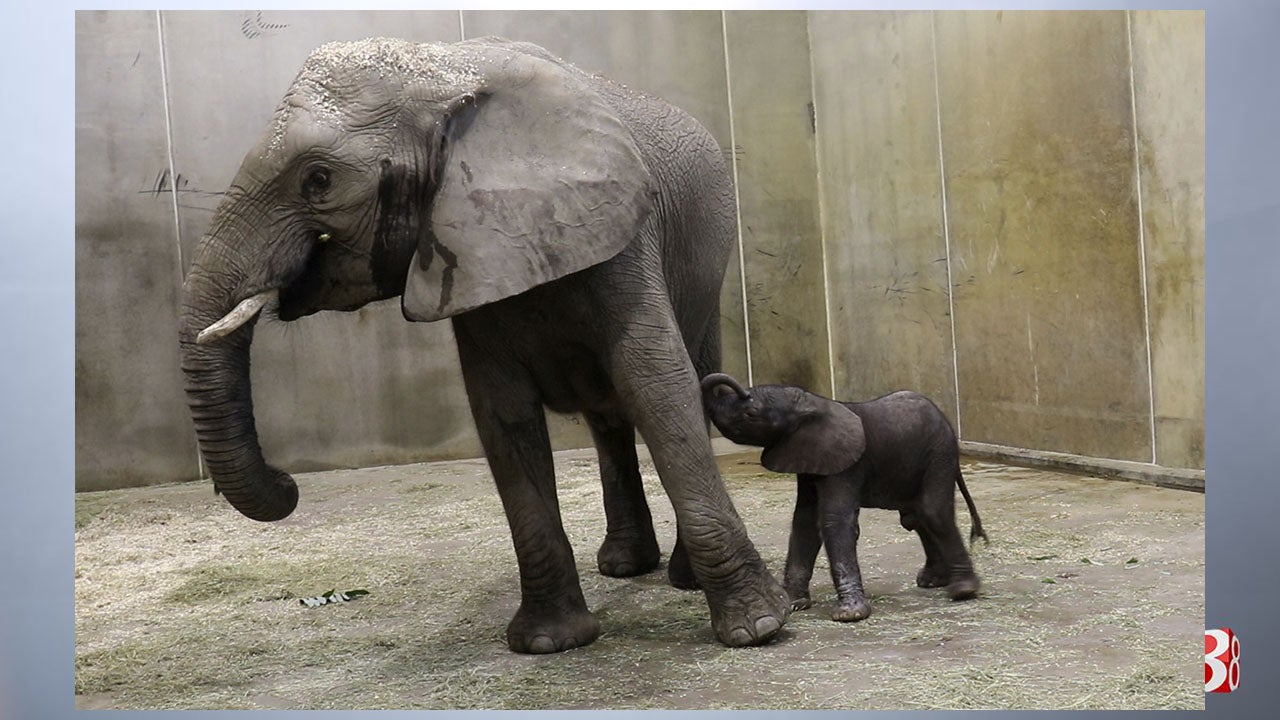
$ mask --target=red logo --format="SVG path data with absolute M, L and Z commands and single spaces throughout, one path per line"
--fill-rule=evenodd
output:
M 1205 692 L 1229 693 L 1235 690 L 1239 683 L 1239 670 L 1240 644 L 1238 639 L 1229 628 L 1205 630 Z

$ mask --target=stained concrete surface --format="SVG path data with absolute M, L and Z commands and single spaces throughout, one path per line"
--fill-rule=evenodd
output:
M 1132 109 L 1125 12 L 1034 12 L 982 13 L 940 12 L 936 17 L 941 145 L 945 170 L 959 392 L 965 440 L 1052 451 L 1068 445 L 1078 455 L 1150 462 L 1150 412 Z
M 1142 186 L 1142 202 L 1155 421 L 1155 455 L 1157 464 L 1174 467 L 1204 467 L 1204 388 L 1205 241 L 1204 187 L 1205 179 L 1205 49 L 1203 12 L 1131 12 L 1131 35 L 1135 96 L 1134 100 Z
M 818 190 L 807 14 L 787 11 L 725 12 L 727 62 L 729 67 L 729 95 L 734 117 L 735 159 L 753 383 L 794 383 L 829 396 L 831 371 L 828 351 L 822 232 L 819 222 Z
M 75 210 L 75 450 L 77 483 L 102 489 L 135 483 L 141 478 L 194 479 L 198 476 L 194 429 L 184 401 L 176 335 L 181 268 L 174 230 L 174 209 L 167 155 L 165 109 L 156 99 L 162 90 L 162 65 L 156 50 L 157 14 L 138 12 L 80 13 L 76 15 L 75 141 L 76 145 Z
M 819 158 L 835 385 L 837 397 L 867 399 L 908 387 L 933 398 L 955 426 L 957 411 L 947 249 L 944 226 L 931 12 L 882 12 L 854 13 L 829 11 L 811 14 L 810 21 Z
M 303 495 L 297 513 L 282 522 L 262 525 L 240 517 L 203 483 L 77 494 L 76 567 L 76 706 L 88 708 L 1203 708 L 1199 651 L 1204 615 L 1204 495 L 972 461 L 964 471 L 992 543 L 974 547 L 974 560 L 985 585 L 980 599 L 957 604 L 913 584 L 923 557 L 917 539 L 897 525 L 896 512 L 864 511 L 860 558 L 875 615 L 859 624 L 838 624 L 826 618 L 834 598 L 824 557 L 815 572 L 813 609 L 793 614 L 779 641 L 761 648 L 729 649 L 714 642 L 702 594 L 670 589 L 662 571 L 631 579 L 602 578 L 593 563 L 604 525 L 594 456 L 582 450 L 557 453 L 560 504 L 588 603 L 602 623 L 602 636 L 591 646 L 552 656 L 518 656 L 507 651 L 502 633 L 519 597 L 513 552 L 499 502 L 483 462 L 473 460 L 316 473 L 298 478 Z M 776 574 L 782 572 L 794 482 L 761 470 L 755 452 L 735 452 L 720 457 L 727 485 L 761 555 Z M 670 509 L 647 459 L 642 465 L 661 545 L 668 552 L 675 530 Z M 333 589 L 369 589 L 370 595 L 352 603 L 308 609 L 297 600 Z M 960 510 L 962 533 L 970 522 Z

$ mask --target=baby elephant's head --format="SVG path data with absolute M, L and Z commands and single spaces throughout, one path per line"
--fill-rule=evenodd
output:
M 763 447 L 762 464 L 771 471 L 789 473 L 832 474 L 850 467 L 860 458 L 866 446 L 861 420 L 848 407 L 795 386 L 767 385 L 744 388 L 730 375 L 716 372 L 702 379 L 703 403 L 709 417 L 723 436 L 735 443 Z

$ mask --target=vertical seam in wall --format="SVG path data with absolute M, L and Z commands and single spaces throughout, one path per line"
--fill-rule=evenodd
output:
M 748 311 L 744 245 L 743 241 L 737 151 L 731 83 L 726 11 L 721 10 L 723 50 L 724 54 L 726 85 L 726 98 L 729 114 L 730 150 L 734 188 L 735 216 L 737 227 L 737 239 L 742 302 L 744 339 L 746 357 L 748 386 L 754 385 L 754 379 Z
M 465 30 L 463 11 L 459 8 L 458 13 L 459 27 L 460 37 L 460 41 L 466 39 Z
M 1135 189 L 1138 217 L 1141 291 L 1142 295 L 1149 406 L 1149 421 L 1151 452 L 1151 462 L 1156 465 L 1157 459 L 1153 371 L 1145 242 L 1145 221 L 1142 194 L 1143 187 L 1142 182 L 1140 147 L 1136 109 L 1136 89 L 1133 56 L 1133 47 L 1131 11 L 1125 10 L 1129 72 L 1132 130 L 1134 147 Z
M 810 79 L 810 96 L 813 107 L 814 147 L 817 198 L 818 204 L 819 237 L 823 278 L 824 307 L 827 339 L 827 354 L 831 397 L 840 397 L 836 386 L 833 329 L 831 306 L 831 287 L 829 273 L 829 261 L 827 252 L 824 191 L 821 155 L 819 148 L 817 97 L 816 96 L 816 80 L 811 35 L 812 11 L 806 11 L 806 40 L 809 59 Z
M 961 405 L 958 376 L 958 351 L 956 339 L 954 296 L 954 285 L 952 279 L 952 266 L 949 230 L 949 220 L 944 155 L 943 150 L 936 31 L 936 12 L 930 10 L 932 57 L 934 79 L 936 129 L 938 148 L 940 192 L 946 263 L 948 294 L 947 292 L 952 349 L 953 375 L 956 409 L 956 432 L 958 437 L 962 438 Z
M 178 200 L 178 184 L 175 163 L 170 98 L 168 90 L 167 60 L 163 30 L 163 16 L 160 10 L 155 10 L 162 89 L 162 100 L 165 120 L 168 168 L 177 252 L 177 272 L 179 288 L 182 286 L 184 261 Z M 199 449 L 198 439 L 193 438 L 197 463 L 197 473 L 200 478 L 206 478 L 206 467 Z

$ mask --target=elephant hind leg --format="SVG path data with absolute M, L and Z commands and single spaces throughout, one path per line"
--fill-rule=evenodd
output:
M 970 556 L 956 524 L 954 502 L 955 486 L 953 469 L 941 463 L 939 468 L 930 471 L 933 475 L 923 483 L 926 489 L 921 498 L 918 514 L 920 526 L 918 530 L 928 557 L 931 545 L 938 555 L 929 557 L 926 564 L 926 571 L 932 565 L 937 569 L 932 573 L 938 580 L 945 577 L 948 596 L 955 601 L 976 597 L 980 583 L 974 570 Z M 934 557 L 940 558 L 936 563 Z
M 950 571 L 947 566 L 938 542 L 926 527 L 917 527 L 916 530 L 926 555 L 926 562 L 917 575 L 916 582 L 917 586 L 923 588 L 935 588 L 947 586 L 950 580 Z
M 650 572 L 659 566 L 660 552 L 645 495 L 636 452 L 634 427 L 619 416 L 588 412 L 584 414 L 591 431 L 598 455 L 607 525 L 606 536 L 597 554 L 597 565 L 601 574 L 612 577 L 630 577 Z

